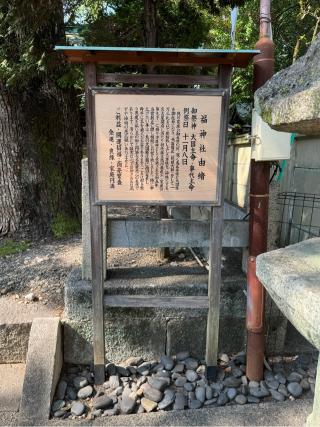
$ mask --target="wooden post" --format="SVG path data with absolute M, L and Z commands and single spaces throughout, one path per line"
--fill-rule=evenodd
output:
M 159 248 L 157 251 L 158 258 L 160 261 L 170 257 L 170 252 L 169 247 L 165 247 L 163 248 Z M 167 218 L 168 218 L 167 210 L 166 206 L 160 206 L 159 209 L 160 219 Z
M 96 174 L 95 160 L 95 156 L 92 131 L 92 108 L 89 88 L 96 85 L 96 65 L 92 62 L 85 65 L 85 81 L 86 103 L 86 129 L 88 152 L 89 182 L 90 216 L 91 246 L 92 284 L 92 308 L 93 340 L 94 368 L 95 384 L 102 384 L 105 380 L 105 351 L 104 328 L 104 263 L 103 236 L 102 207 L 95 205 Z
M 225 142 L 224 150 L 219 157 L 218 173 L 221 177 L 220 188 L 220 206 L 211 208 L 210 221 L 210 252 L 209 267 L 208 290 L 209 307 L 207 321 L 206 359 L 206 377 L 214 381 L 217 379 L 218 369 L 217 365 L 218 353 L 219 326 L 220 308 L 221 267 L 222 238 L 223 236 L 223 216 L 224 184 L 225 160 L 227 145 Z M 228 90 L 221 117 L 221 137 L 226 141 L 227 136 L 229 99 L 231 71 L 231 66 L 219 66 L 219 88 L 223 88 Z

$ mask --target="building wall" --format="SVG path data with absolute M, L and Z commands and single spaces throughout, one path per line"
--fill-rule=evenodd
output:
M 282 201 L 281 224 L 282 222 L 280 241 L 281 246 L 298 242 L 309 237 L 318 236 L 320 231 L 320 136 L 306 136 L 298 135 L 292 145 L 290 160 L 284 164 L 283 176 L 280 182 L 280 192 L 284 193 Z
M 268 250 L 294 243 L 320 234 L 320 136 L 309 137 L 300 135 L 296 137 L 291 147 L 291 154 L 290 159 L 281 163 L 283 172 L 274 179 L 270 185 L 269 212 Z M 225 193 L 226 199 L 235 204 L 247 210 L 249 198 L 250 168 L 251 147 L 248 135 L 241 135 L 236 137 L 229 138 L 227 151 Z M 283 195 L 279 198 L 280 192 Z
M 228 200 L 243 208 L 247 208 L 248 204 L 250 170 L 251 144 L 249 140 L 249 135 L 247 134 L 235 137 L 231 137 L 228 142 L 226 165 L 225 195 Z

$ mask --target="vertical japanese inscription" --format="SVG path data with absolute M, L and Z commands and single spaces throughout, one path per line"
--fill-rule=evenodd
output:
M 221 107 L 222 97 L 218 95 L 204 95 L 130 94 L 97 92 L 94 96 L 95 108 L 95 129 L 97 153 L 98 201 L 192 201 L 215 202 L 217 197 L 217 175 L 218 171 Z

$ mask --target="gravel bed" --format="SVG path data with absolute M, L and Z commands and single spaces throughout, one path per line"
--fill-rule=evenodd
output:
M 66 278 L 72 269 L 80 264 L 81 260 L 81 240 L 80 236 L 74 236 L 70 238 L 59 240 L 46 239 L 32 243 L 26 251 L 5 257 L 0 257 L 0 296 L 12 297 L 19 300 L 24 304 L 43 304 L 53 309 L 63 310 L 63 291 Z
M 257 404 L 261 402 L 272 401 L 282 402 L 286 400 L 292 400 L 313 394 L 316 380 L 316 358 L 308 354 L 287 358 L 273 358 L 268 361 L 263 382 L 249 381 L 245 374 L 246 354 L 242 352 L 232 356 L 225 354 L 219 355 L 219 374 L 216 382 L 208 381 L 205 376 L 205 364 L 191 356 L 188 351 L 183 351 L 173 357 L 163 355 L 160 360 L 146 361 L 139 357 L 131 357 L 121 364 L 106 363 L 106 382 L 100 386 L 94 386 L 94 376 L 90 367 L 71 365 L 64 366 L 51 408 L 52 417 L 63 419 L 88 419 L 125 414 L 137 414 L 145 412 L 192 409 L 215 406 Z

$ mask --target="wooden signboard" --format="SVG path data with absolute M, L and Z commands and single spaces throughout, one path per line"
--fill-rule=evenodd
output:
M 225 123 L 221 116 L 224 109 L 224 90 L 173 89 L 119 89 L 95 88 L 91 90 L 93 134 L 93 159 L 96 175 L 95 203 L 101 204 L 137 202 L 151 204 L 202 204 L 217 205 L 221 204 L 222 163 L 225 135 Z

